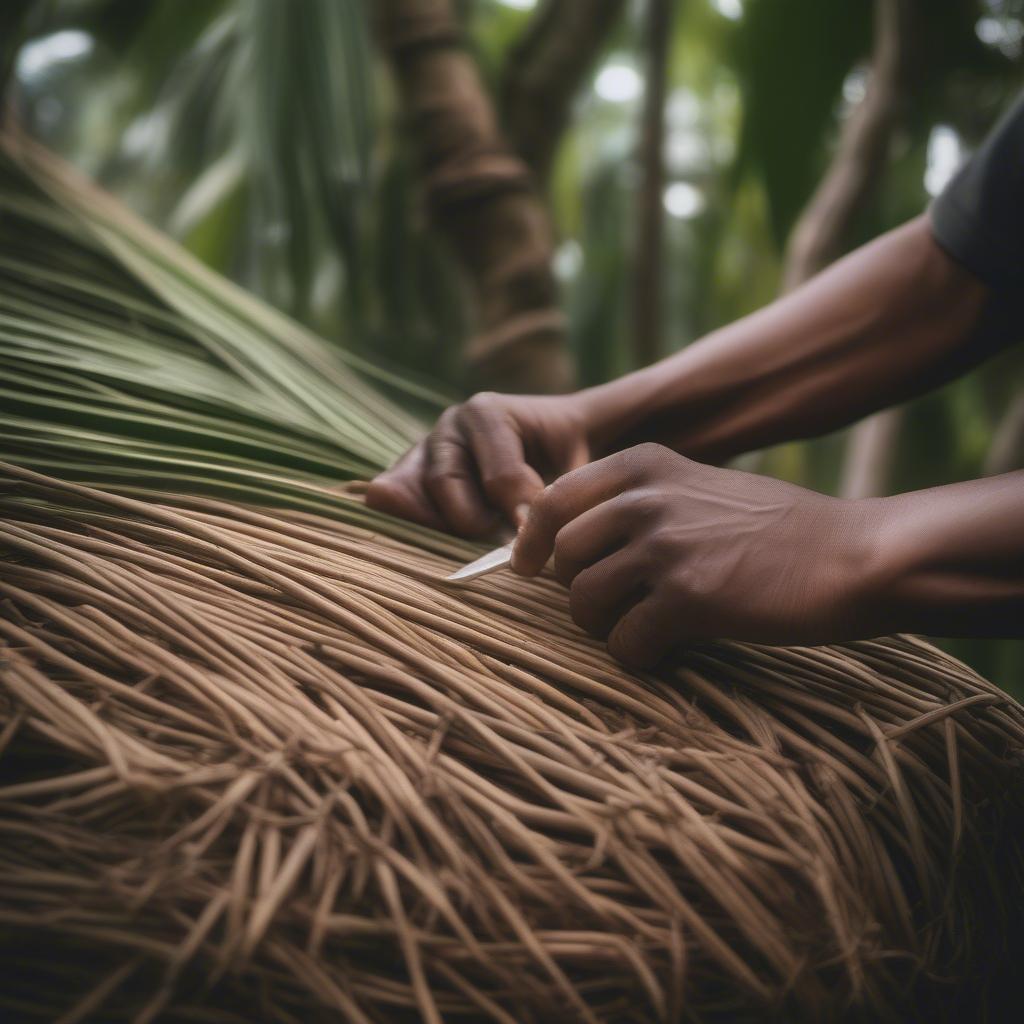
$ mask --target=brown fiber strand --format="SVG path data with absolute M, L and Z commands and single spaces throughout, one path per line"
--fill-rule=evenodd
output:
M 985 997 L 985 978 L 1021 923 L 1024 710 L 1007 695 L 918 638 L 895 637 L 815 649 L 775 649 L 728 643 L 694 646 L 658 674 L 630 675 L 570 623 L 558 585 L 503 574 L 457 590 L 439 580 L 464 552 L 456 543 L 427 551 L 353 524 L 196 497 L 120 497 L 13 467 L 0 467 L 0 549 L 0 929 L 7 966 L 0 1007 L 16 1019 L 274 1021 L 586 1021 L 905 1020 L 909 1011 L 951 1021 Z

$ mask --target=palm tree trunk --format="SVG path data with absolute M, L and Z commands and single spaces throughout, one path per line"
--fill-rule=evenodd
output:
M 625 5 L 623 0 L 544 0 L 523 35 L 511 49 L 505 62 L 499 93 L 503 125 L 510 143 L 531 169 L 539 189 L 544 190 L 557 146 L 569 119 L 571 104 L 600 49 L 619 20 Z
M 547 211 L 533 190 L 528 166 L 512 152 L 499 131 L 496 115 L 474 61 L 462 46 L 462 35 L 451 0 L 385 0 L 378 5 L 379 36 L 393 68 L 405 114 L 420 152 L 422 188 L 433 222 L 450 243 L 475 296 L 475 333 L 466 347 L 466 361 L 476 386 L 539 392 L 560 392 L 572 386 L 574 372 L 566 346 L 565 318 L 558 305 L 557 289 L 551 266 L 553 238 Z

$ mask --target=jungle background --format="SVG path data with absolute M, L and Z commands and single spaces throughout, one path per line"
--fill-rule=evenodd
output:
M 849 249 L 918 214 L 982 138 L 1023 82 L 1024 0 L 349 0 L 5 0 L 0 19 L 8 115 L 184 244 L 201 259 L 366 360 L 366 372 L 382 385 L 399 376 L 416 382 L 415 411 L 428 420 L 440 406 L 481 388 L 546 391 L 601 382 L 664 355 L 773 299 Z M 742 464 L 827 492 L 859 496 L 913 489 L 1024 466 L 1024 353 L 1019 346 L 950 387 L 848 431 L 747 456 Z M 1024 641 L 949 641 L 945 645 L 1017 696 L 1024 694 Z

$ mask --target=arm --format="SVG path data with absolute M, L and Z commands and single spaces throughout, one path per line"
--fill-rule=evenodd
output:
M 784 298 L 686 348 L 676 356 L 610 384 L 569 396 L 546 398 L 485 394 L 446 411 L 430 435 L 369 486 L 366 501 L 379 509 L 468 535 L 484 536 L 502 514 L 509 522 L 522 522 L 522 511 L 550 480 L 603 453 L 654 440 L 702 461 L 721 461 L 750 448 L 828 432 L 888 404 L 920 394 L 976 364 L 1020 333 L 1019 297 L 1024 291 L 1024 97 L 1020 96 L 926 214 L 858 250 Z
M 571 615 L 582 628 L 607 641 L 611 654 L 631 666 L 648 667 L 679 643 L 726 638 L 773 644 L 818 644 L 908 630 L 935 635 L 1024 636 L 1024 472 L 882 499 L 846 502 L 773 479 L 697 463 L 654 443 L 635 446 L 567 474 L 545 489 L 533 505 L 515 546 L 512 567 L 524 576 L 539 572 L 553 552 L 555 575 L 569 590 Z
M 927 219 L 922 216 L 853 253 L 796 291 L 654 365 L 613 382 L 572 395 L 549 397 L 483 394 L 445 412 L 431 434 L 370 485 L 366 500 L 381 510 L 470 536 L 482 536 L 496 528 L 497 512 L 516 523 L 544 483 L 600 455 L 644 441 L 656 441 L 701 461 L 721 461 L 748 449 L 830 431 L 876 409 L 930 389 L 990 355 L 1004 338 L 991 319 L 990 289 L 951 259 L 934 241 Z
M 892 622 L 891 629 L 941 636 L 1024 636 L 1024 470 L 997 476 L 864 502 L 878 526 L 875 560 L 877 577 L 872 585 L 874 613 L 879 625 Z
M 927 391 L 985 359 L 1005 338 L 983 321 L 991 290 L 949 257 L 935 241 L 925 215 L 855 251 L 795 291 L 759 311 L 717 331 L 662 362 L 578 396 L 597 450 L 611 450 L 651 439 L 701 461 L 721 461 L 752 448 L 829 432 L 876 410 Z

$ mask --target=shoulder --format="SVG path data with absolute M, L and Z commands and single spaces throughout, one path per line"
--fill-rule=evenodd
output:
M 979 149 L 966 163 L 930 208 L 930 220 L 935 239 L 952 257 L 986 283 L 998 290 L 1024 287 L 1024 96 L 1023 92 L 1004 114 Z

